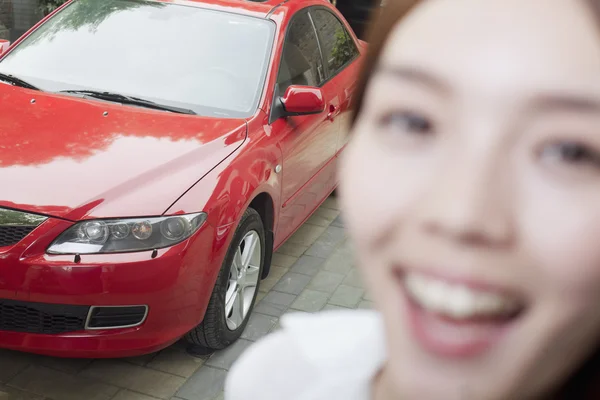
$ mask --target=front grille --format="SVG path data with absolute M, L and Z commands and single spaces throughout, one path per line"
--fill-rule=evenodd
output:
M 34 229 L 47 220 L 47 217 L 35 214 L 10 209 L 0 208 L 0 248 L 17 244 L 19 242 L 34 230 Z
M 111 329 L 137 326 L 143 323 L 147 314 L 147 306 L 119 306 L 115 307 L 92 307 L 86 329 Z
M 53 335 L 84 330 L 86 319 L 90 306 L 64 305 L 24 302 L 0 299 L 0 331 L 6 331 Z
M 0 226 L 0 247 L 11 246 L 16 244 L 19 242 L 36 228 L 35 226 Z

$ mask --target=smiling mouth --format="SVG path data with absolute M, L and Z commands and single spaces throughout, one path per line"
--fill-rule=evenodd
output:
M 478 355 L 493 347 L 522 316 L 527 308 L 526 303 L 519 297 L 506 291 L 498 290 L 489 286 L 449 280 L 429 275 L 397 270 L 396 276 L 407 301 L 410 326 L 417 341 L 427 351 L 442 357 L 470 357 Z
M 514 318 L 524 309 L 523 303 L 513 296 L 507 295 L 501 293 L 475 289 L 465 285 L 453 283 L 413 273 L 404 275 L 404 286 L 411 300 L 424 309 L 428 311 L 458 322 L 462 320 L 495 320 L 502 321 Z

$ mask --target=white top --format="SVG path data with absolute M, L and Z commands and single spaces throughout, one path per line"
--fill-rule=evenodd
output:
M 377 312 L 365 310 L 349 310 L 347 311 L 329 311 L 316 314 L 293 314 L 282 317 L 281 323 L 282 329 L 251 346 L 232 367 L 225 385 L 225 400 L 369 400 L 372 380 L 385 361 L 384 333 L 383 324 L 380 316 Z

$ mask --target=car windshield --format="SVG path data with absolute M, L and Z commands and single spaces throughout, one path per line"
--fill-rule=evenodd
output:
M 264 83 L 275 29 L 273 23 L 265 19 L 185 5 L 143 0 L 76 0 L 37 29 L 0 62 L 0 73 L 15 75 L 45 91 L 87 90 L 117 93 L 141 98 L 162 104 L 190 109 L 200 115 L 237 118 L 250 116 L 256 111 Z

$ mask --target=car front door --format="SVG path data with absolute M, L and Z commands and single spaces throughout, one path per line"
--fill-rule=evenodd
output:
M 311 16 L 317 30 L 328 76 L 328 80 L 334 85 L 338 91 L 339 106 L 336 112 L 336 120 L 339 125 L 339 135 L 336 150 L 340 154 L 349 140 L 348 130 L 351 121 L 353 96 L 357 87 L 359 72 L 359 62 L 360 53 L 354 37 L 350 32 L 347 25 L 343 23 L 341 19 L 326 7 L 316 7 L 311 10 Z
M 335 165 L 331 162 L 335 157 L 339 131 L 339 125 L 334 118 L 340 105 L 338 87 L 327 78 L 327 72 L 313 22 L 306 8 L 295 15 L 288 26 L 281 59 L 275 91 L 275 101 L 286 92 L 287 87 L 294 85 L 318 87 L 322 90 L 326 107 L 324 111 L 318 114 L 280 118 L 272 122 L 272 129 L 278 136 L 283 158 L 282 173 L 282 207 L 279 220 L 276 246 L 294 232 L 310 215 L 330 193 L 335 183 L 334 177 Z

